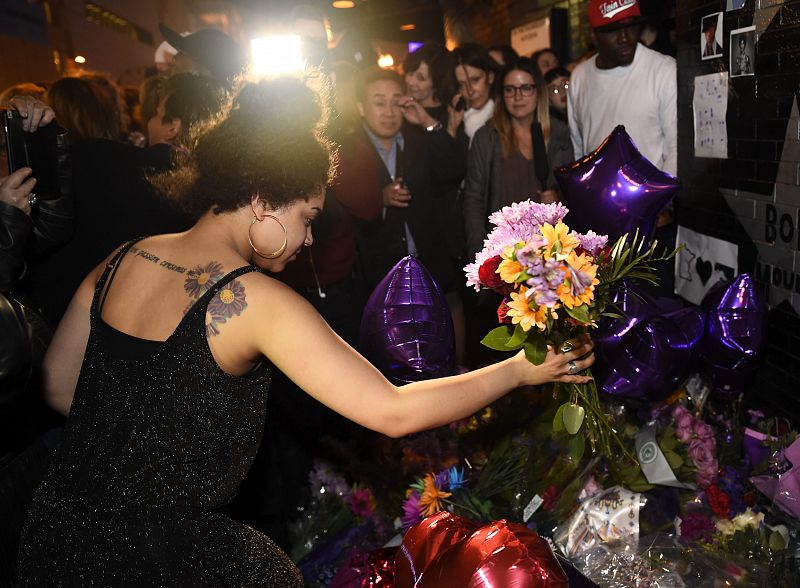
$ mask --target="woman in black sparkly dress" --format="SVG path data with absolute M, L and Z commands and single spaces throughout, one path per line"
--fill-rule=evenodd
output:
M 330 145 L 321 133 L 325 109 L 319 93 L 298 77 L 244 83 L 230 108 L 198 135 L 196 146 L 187 164 L 155 181 L 200 219 L 185 233 L 153 237 L 125 245 L 83 281 L 59 327 L 45 361 L 46 383 L 50 405 L 69 415 L 62 444 L 33 503 L 22 539 L 20 559 L 23 586 L 301 586 L 298 570 L 268 537 L 221 514 L 218 509 L 230 500 L 252 462 L 262 432 L 271 365 L 278 367 L 311 395 L 355 422 L 388 435 L 399 436 L 453 421 L 480 409 L 516 386 L 555 380 L 583 382 L 585 378 L 567 375 L 570 360 L 581 370 L 592 363 L 591 342 L 581 341 L 571 353 L 549 354 L 544 364 L 534 368 L 521 354 L 500 364 L 457 377 L 416 383 L 398 389 L 333 333 L 306 300 L 259 270 L 279 271 L 312 241 L 311 224 L 323 209 L 324 188 L 332 174 Z

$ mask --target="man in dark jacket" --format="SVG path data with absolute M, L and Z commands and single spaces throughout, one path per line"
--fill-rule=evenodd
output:
M 441 235 L 442 229 L 435 213 L 441 194 L 459 183 L 465 172 L 463 159 L 453 155 L 457 149 L 455 141 L 440 124 L 435 122 L 424 128 L 413 126 L 403 127 L 404 115 L 412 116 L 420 112 L 405 94 L 402 79 L 391 71 L 375 70 L 366 73 L 358 92 L 358 107 L 364 123 L 364 134 L 356 139 L 356 144 L 371 146 L 372 163 L 377 171 L 382 189 L 372 197 L 382 202 L 383 213 L 377 221 L 359 226 L 359 251 L 361 264 L 368 287 L 372 288 L 380 281 L 396 262 L 406 255 L 415 254 L 432 274 L 444 292 L 457 287 L 459 278 L 458 270 L 450 263 Z

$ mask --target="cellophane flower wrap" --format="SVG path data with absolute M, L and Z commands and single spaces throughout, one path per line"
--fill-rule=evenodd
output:
M 527 359 L 537 366 L 544 361 L 549 345 L 558 350 L 565 342 L 595 326 L 602 316 L 617 316 L 607 310 L 612 285 L 623 278 L 656 282 L 653 262 L 667 259 L 676 253 L 655 255 L 656 242 L 645 247 L 645 239 L 637 234 L 631 239 L 626 235 L 609 248 L 608 237 L 590 231 L 584 234 L 571 230 L 564 220 L 569 210 L 560 203 L 544 204 L 526 200 L 504 208 L 490 215 L 489 220 L 494 226 L 474 262 L 465 267 L 468 286 L 495 291 L 502 296 L 497 313 L 501 326 L 491 331 L 481 342 L 489 348 L 504 351 L 524 349 Z M 554 430 L 568 433 L 570 453 L 578 460 L 583 455 L 587 439 L 594 451 L 599 446 L 604 455 L 611 456 L 612 440 L 631 460 L 635 461 L 619 439 L 601 409 L 596 386 L 593 381 L 587 384 L 556 384 L 555 395 L 566 395 L 567 400 L 557 411 L 553 424 Z

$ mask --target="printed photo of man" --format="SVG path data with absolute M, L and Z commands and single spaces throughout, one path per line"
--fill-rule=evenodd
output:
M 704 60 L 722 57 L 723 49 L 721 43 L 723 34 L 722 27 L 722 13 L 718 12 L 704 17 L 701 22 L 701 59 Z
M 731 77 L 748 76 L 755 75 L 755 26 L 744 28 L 731 31 L 730 40 L 730 67 Z

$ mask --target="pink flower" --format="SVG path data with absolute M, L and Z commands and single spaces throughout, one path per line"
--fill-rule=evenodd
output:
M 700 420 L 695 420 L 694 422 L 693 431 L 697 438 L 705 440 L 713 438 L 713 430 L 711 426 L 704 422 Z
M 676 427 L 676 437 L 683 442 L 687 442 L 691 439 L 693 432 L 693 427 L 695 420 L 691 413 L 682 406 L 677 406 L 673 412 L 673 418 L 675 419 Z
M 718 464 L 715 452 L 715 445 L 712 437 L 711 439 L 693 439 L 690 444 L 688 453 L 697 468 L 697 483 L 702 487 L 708 486 L 717 474 L 718 470 Z
M 371 493 L 368 488 L 360 488 L 362 489 L 355 490 L 347 500 L 353 513 L 357 516 L 364 518 L 368 518 L 373 514 L 374 508 L 374 501 Z

